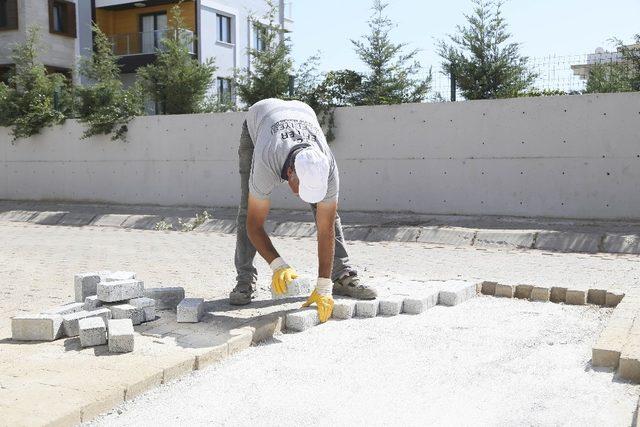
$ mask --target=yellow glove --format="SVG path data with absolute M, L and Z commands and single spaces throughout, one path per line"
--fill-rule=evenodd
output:
M 326 322 L 331 316 L 333 311 L 334 303 L 331 292 L 332 292 L 332 283 L 330 279 L 322 278 L 318 278 L 318 283 L 315 290 L 312 293 L 302 307 L 308 307 L 312 304 L 315 303 L 317 307 L 318 316 L 321 323 Z
M 294 269 L 289 266 L 283 259 L 279 257 L 274 260 L 270 265 L 273 272 L 271 286 L 276 294 L 284 294 L 287 290 L 287 286 L 292 280 L 297 278 L 298 276 Z

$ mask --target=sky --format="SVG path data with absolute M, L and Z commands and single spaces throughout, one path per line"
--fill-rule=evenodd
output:
M 560 56 L 593 53 L 598 46 L 613 51 L 615 46 L 608 40 L 615 36 L 627 44 L 633 41 L 633 35 L 640 32 L 640 0 L 506 0 L 502 9 L 513 41 L 521 44 L 521 54 L 533 58 L 554 55 Z M 293 59 L 299 64 L 320 50 L 322 71 L 348 68 L 362 71 L 363 66 L 354 52 L 350 39 L 357 39 L 368 31 L 367 20 L 370 15 L 371 0 L 292 0 L 292 16 L 294 20 L 294 30 L 291 36 Z M 456 26 L 466 24 L 463 14 L 472 12 L 472 0 L 389 0 L 387 14 L 397 25 L 392 34 L 393 41 L 409 43 L 407 47 L 421 49 L 418 58 L 424 67 L 433 66 L 435 72 L 440 66 L 440 60 L 436 52 L 436 42 L 455 32 Z

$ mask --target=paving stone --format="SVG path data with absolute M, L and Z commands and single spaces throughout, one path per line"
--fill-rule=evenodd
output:
M 106 282 L 102 282 L 97 285 L 97 293 L 98 299 L 104 302 L 114 302 L 123 301 L 144 296 L 144 286 L 142 280 L 121 280 L 123 281 Z
M 533 286 L 531 285 L 524 285 L 520 284 L 515 286 L 514 294 L 514 298 L 525 299 L 530 299 Z
M 640 383 L 640 341 L 636 339 L 631 339 L 626 342 L 622 348 L 620 356 L 617 374 L 619 378 L 637 383 Z
M 390 296 L 388 297 L 384 297 L 379 299 L 379 314 L 383 316 L 394 316 L 400 314 L 402 311 L 403 306 L 404 298 L 400 296 Z
M 84 212 L 68 212 L 62 217 L 58 223 L 58 225 L 69 226 L 84 226 L 89 224 L 94 218 L 96 214 Z
M 275 229 L 272 234 L 275 236 L 288 237 L 311 237 L 315 236 L 317 231 L 315 223 L 311 222 L 307 223 L 307 222 L 288 221 L 279 223 Z
M 131 319 L 110 319 L 108 322 L 108 351 L 114 353 L 121 353 L 132 352 L 134 349 L 134 331 Z
M 144 322 L 144 312 L 142 308 L 136 307 L 130 304 L 119 304 L 117 305 L 113 305 L 108 308 L 111 310 L 111 319 L 131 319 L 133 325 L 138 325 Z
M 438 303 L 439 295 L 439 290 L 426 290 L 424 295 L 417 297 L 413 296 L 405 297 L 403 303 L 403 312 L 407 314 L 420 314 L 430 308 L 434 306 Z
M 85 273 L 74 275 L 75 302 L 84 302 L 87 296 L 96 295 L 97 289 L 97 285 L 101 282 L 101 278 L 98 272 L 93 272 L 89 273 Z
M 286 316 L 285 325 L 287 330 L 298 332 L 301 332 L 319 324 L 319 320 L 316 307 L 308 307 L 295 312 L 289 313 Z
M 154 321 L 156 317 L 156 305 L 155 307 L 156 302 L 151 298 L 143 297 L 131 299 L 127 302 L 135 307 L 142 309 L 144 314 L 144 322 Z
M 636 235 L 608 233 L 604 236 L 603 243 L 603 251 L 609 253 L 617 253 L 640 254 L 640 236 Z
M 475 237 L 476 231 L 463 228 L 435 227 L 423 227 L 417 241 L 421 242 L 437 244 L 444 244 L 462 246 L 471 245 Z
M 567 290 L 565 303 L 572 305 L 586 305 L 586 292 L 582 290 Z
M 106 331 L 106 324 L 103 318 L 99 317 L 91 317 L 87 318 L 83 318 L 78 320 L 80 343 L 82 347 L 87 347 L 107 344 Z
M 182 323 L 196 323 L 200 321 L 204 313 L 204 298 L 185 298 L 178 304 L 177 309 L 177 322 Z
M 587 293 L 587 303 L 596 305 L 605 306 L 606 302 L 606 297 L 607 291 L 602 289 L 589 289 Z
M 42 312 L 42 314 L 56 314 L 60 316 L 77 312 L 84 310 L 84 303 L 80 302 L 73 302 L 75 303 L 70 303 L 48 309 Z
M 185 292 L 183 287 L 160 287 L 158 288 L 150 288 L 144 290 L 144 296 L 155 300 L 157 310 L 176 309 L 177 305 L 185 298 Z
M 28 221 L 40 225 L 55 225 L 59 223 L 62 218 L 67 212 L 39 212 Z
M 12 339 L 20 341 L 52 341 L 62 336 L 62 324 L 63 320 L 62 316 L 54 314 L 22 314 L 12 317 L 11 321 L 12 333 Z
M 514 288 L 512 285 L 508 285 L 497 283 L 495 289 L 495 297 L 498 297 L 513 298 L 514 292 Z
M 333 310 L 332 317 L 338 319 L 349 319 L 353 317 L 355 313 L 356 307 L 356 300 L 350 300 L 340 299 L 334 301 L 334 306 Z
M 494 296 L 496 290 L 497 282 L 484 281 L 481 285 L 481 292 L 483 295 L 487 295 Z
M 356 311 L 355 316 L 362 318 L 372 318 L 377 316 L 379 309 L 379 301 L 376 299 L 372 300 L 362 300 L 356 301 Z
M 372 227 L 365 240 L 372 242 L 391 241 L 412 242 L 416 242 L 421 232 L 421 228 L 419 227 L 395 226 L 397 227 Z
M 561 232 L 549 231 L 542 231 L 538 233 L 534 247 L 537 249 L 564 252 L 581 252 L 594 253 L 598 252 L 602 235 L 595 233 Z
M 607 307 L 616 307 L 621 302 L 625 295 L 623 291 L 617 290 L 611 290 L 611 289 L 606 292 L 605 301 L 606 308 Z
M 162 220 L 162 216 L 150 215 L 130 215 L 121 225 L 122 228 L 135 229 L 151 230 L 155 229 L 155 225 Z
M 549 288 L 541 287 L 533 287 L 531 291 L 531 295 L 530 297 L 531 301 L 537 301 L 548 302 L 550 298 L 550 290 Z
M 551 287 L 550 292 L 550 301 L 556 303 L 566 302 L 566 298 L 567 288 L 563 287 Z
M 597 367 L 603 367 L 615 369 L 618 366 L 621 352 L 622 342 L 617 342 L 599 339 L 592 348 L 592 366 Z
M 439 293 L 438 300 L 438 304 L 446 306 L 454 306 L 464 302 L 476 296 L 477 292 L 476 284 L 471 282 L 461 281 L 445 281 Z
M 0 212 L 0 221 L 23 222 L 28 222 L 38 213 L 34 211 L 18 210 L 12 210 L 10 211 Z
M 532 248 L 535 238 L 535 232 L 522 231 L 516 230 L 478 230 L 475 237 L 473 245 L 483 247 L 504 247 L 527 248 Z
M 273 289 L 271 289 L 272 300 L 273 299 L 277 300 L 295 297 L 305 296 L 309 296 L 312 292 L 315 286 L 312 280 L 308 278 L 297 278 L 290 282 L 287 286 L 287 291 L 283 294 L 279 295 L 275 293 Z
M 370 233 L 373 227 L 365 226 L 343 226 L 343 232 L 345 240 L 354 241 L 365 241 Z
M 98 299 L 97 295 L 93 295 L 85 298 L 84 307 L 83 309 L 86 311 L 91 311 L 101 307 L 103 302 Z
M 124 214 L 102 214 L 104 215 L 99 215 L 93 220 L 91 224 L 92 226 L 107 227 L 121 227 L 123 223 L 127 220 L 130 215 Z
M 134 272 L 122 271 L 117 271 L 107 275 L 106 280 L 106 282 L 129 280 L 136 279 L 136 273 Z
M 68 337 L 74 337 L 79 335 L 79 320 L 83 318 L 96 317 L 100 317 L 106 321 L 111 318 L 111 312 L 107 307 L 103 307 L 92 311 L 82 311 L 62 316 L 64 334 Z
M 199 232 L 215 232 L 231 234 L 229 233 L 235 233 L 236 229 L 236 219 L 228 219 L 212 218 L 207 220 L 193 230 Z

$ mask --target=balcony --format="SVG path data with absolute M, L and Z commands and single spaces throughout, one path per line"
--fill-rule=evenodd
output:
M 145 55 L 153 55 L 159 50 L 163 50 L 163 40 L 176 35 L 170 33 L 176 30 L 165 30 L 160 30 L 145 32 L 141 32 L 122 34 L 116 34 L 110 37 L 113 48 L 113 53 L 118 56 Z M 195 45 L 193 32 L 189 30 L 182 30 L 179 38 L 182 40 L 184 45 L 188 47 L 190 53 L 195 55 Z

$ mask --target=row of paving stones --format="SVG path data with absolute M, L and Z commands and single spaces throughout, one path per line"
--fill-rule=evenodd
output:
M 612 253 L 640 254 L 640 235 L 631 233 L 559 231 L 547 230 L 519 230 L 477 229 L 461 227 L 434 226 L 344 225 L 345 238 L 349 240 L 419 242 L 435 244 L 447 244 L 461 246 L 468 245 L 484 247 L 496 247 L 534 249 L 563 252 Z M 190 227 L 195 226 L 194 231 L 207 232 L 235 233 L 236 227 L 235 219 L 215 218 L 208 219 L 198 225 L 195 218 L 166 217 L 159 215 L 101 214 L 89 212 L 67 212 L 16 210 L 8 210 L 0 213 L 0 221 L 18 221 L 46 225 L 119 227 L 133 229 L 146 229 L 181 230 L 183 226 Z M 288 221 L 267 221 L 265 228 L 268 233 L 278 236 L 289 237 L 312 237 L 316 234 L 315 224 L 310 222 Z

